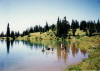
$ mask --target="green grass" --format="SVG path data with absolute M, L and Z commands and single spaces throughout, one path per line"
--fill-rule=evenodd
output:
M 31 33 L 28 35 L 21 37 L 21 36 L 16 39 L 19 40 L 55 40 L 56 38 L 56 37 L 53 31 L 50 30 L 46 32 L 40 34 L 40 33 L 41 32 Z
M 79 34 L 81 36 L 85 36 L 83 35 L 87 34 L 79 29 L 77 29 L 75 33 L 75 35 Z M 72 33 L 72 29 L 70 29 L 69 34 L 72 35 L 74 35 Z
M 83 37 L 79 39 L 74 39 L 76 40 L 72 41 L 72 44 L 76 43 L 77 44 L 75 45 L 80 44 L 76 47 L 87 50 L 89 54 L 88 58 L 83 60 L 82 62 L 76 65 L 70 67 L 66 69 L 65 70 L 65 71 L 72 70 L 100 70 L 100 37 L 98 36 L 94 36 L 90 37 Z
M 67 69 L 64 71 L 71 70 L 100 70 L 100 52 L 94 52 L 90 54 L 88 58 L 89 59 L 84 59 L 82 63 L 81 61 L 81 63 L 68 68 L 69 69 Z

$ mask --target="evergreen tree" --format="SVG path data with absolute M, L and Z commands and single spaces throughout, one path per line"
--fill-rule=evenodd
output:
M 97 29 L 97 33 L 100 33 L 100 22 L 98 18 L 96 29 Z
M 89 36 L 93 36 L 93 34 L 95 31 L 95 27 L 93 21 L 90 21 L 88 22 L 89 26 Z
M 94 32 L 97 32 L 96 25 L 97 27 L 96 21 L 95 23 L 95 19 L 93 23 L 94 25 Z
M 51 30 L 54 31 L 56 27 L 53 23 L 50 27 Z
M 15 38 L 15 36 L 14 31 L 11 31 L 11 36 L 14 40 Z
M 39 25 L 39 31 L 41 35 L 41 32 L 43 32 L 43 30 L 42 26 Z
M 61 28 L 62 36 L 65 38 L 68 34 L 68 32 L 70 28 L 69 22 L 66 20 L 66 15 L 62 21 Z
M 46 21 L 46 24 L 44 28 L 46 33 L 47 30 L 48 32 L 49 30 L 48 21 L 47 23 Z
M 57 25 L 57 35 L 58 37 L 62 37 L 62 23 L 60 19 L 59 18 L 58 16 Z
M 4 37 L 5 36 L 3 31 L 0 35 L 0 37 Z
M 76 27 L 77 21 L 76 23 L 73 19 L 71 25 L 73 36 L 75 36 L 75 34 L 77 26 Z
M 39 32 L 39 28 L 37 24 L 34 28 L 34 32 Z
M 8 22 L 7 29 L 7 34 L 6 32 L 7 37 L 10 37 L 10 29 L 9 24 Z
M 18 32 L 15 32 L 15 36 L 17 37 L 20 36 L 19 30 Z
M 31 33 L 35 32 L 33 31 L 35 30 L 31 27 L 29 31 Z
M 76 22 L 76 29 L 79 28 L 79 23 L 76 19 L 75 24 Z
M 58 16 L 57 27 L 57 36 L 60 37 L 64 37 L 65 38 L 68 34 L 68 32 L 70 28 L 69 22 L 65 19 L 67 18 L 65 16 L 64 19 L 62 21 L 58 19 L 60 18 Z
M 84 21 L 81 21 L 80 24 L 80 30 L 86 31 L 87 29 L 87 23 L 84 19 Z
M 57 25 L 57 36 L 61 35 L 60 34 L 60 24 L 61 24 L 58 16 Z

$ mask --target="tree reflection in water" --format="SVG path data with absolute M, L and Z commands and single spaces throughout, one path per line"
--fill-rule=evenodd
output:
M 0 51 L 0 54 L 1 54 L 1 58 L 0 58 L 1 59 L 0 62 L 1 62 L 1 66 L 2 66 L 2 61 L 4 66 L 5 65 L 5 66 L 8 65 L 9 66 L 10 65 L 10 66 L 14 66 L 11 68 L 16 69 L 16 65 L 18 68 L 24 68 L 24 70 L 23 71 L 25 71 L 26 69 L 31 69 L 33 70 L 36 69 L 36 71 L 41 71 L 41 70 L 38 70 L 39 68 L 42 68 L 45 69 L 45 68 L 48 68 L 48 70 L 50 70 L 50 71 L 57 71 L 57 69 L 64 69 L 64 67 L 67 67 L 71 65 L 74 65 L 75 64 L 81 62 L 84 58 L 88 58 L 88 53 L 85 50 L 81 50 L 79 48 L 77 48 L 79 45 L 76 44 L 72 44 L 70 45 L 69 43 L 71 42 L 68 42 L 68 43 L 63 43 L 63 42 L 55 42 L 55 41 L 53 43 L 49 43 L 49 41 L 48 42 L 45 42 L 44 43 L 42 42 L 42 43 L 39 43 L 36 41 L 36 43 L 33 42 L 30 42 L 30 41 L 17 41 L 15 40 L 15 41 L 12 41 L 8 39 L 0 42 L 1 45 L 0 45 L 0 50 L 2 50 L 2 51 Z M 7 50 L 7 52 L 6 53 L 10 55 L 5 55 L 5 50 Z M 14 71 L 9 69 L 9 67 L 8 68 L 4 68 L 10 71 Z M 3 67 L 0 68 L 0 70 L 4 69 Z M 23 62 L 20 64 L 20 61 Z M 46 71 L 47 69 L 46 70 L 42 70 L 42 71 Z M 64 44 L 61 46 L 61 44 Z M 14 46 L 15 48 L 13 48 Z M 5 47 L 5 46 L 7 46 Z M 12 49 L 10 50 L 10 49 Z M 4 58 L 6 58 L 4 59 Z M 19 58 L 21 58 L 19 59 Z M 21 59 L 21 60 L 20 59 Z M 37 64 L 37 65 L 36 65 Z M 15 68 L 14 67 L 15 67 Z M 51 69 L 51 70 L 50 69 Z M 6 70 L 5 70 L 6 71 Z
M 59 62 L 63 59 L 63 60 L 65 64 L 68 57 L 70 53 L 71 55 L 72 53 L 73 58 L 74 57 L 80 52 L 85 56 L 87 52 L 84 50 L 80 50 L 79 48 L 75 48 L 80 45 L 79 44 L 77 45 L 78 44 L 73 44 L 71 47 L 68 43 L 68 45 L 64 43 L 60 43 L 56 45 L 56 44 L 51 45 L 47 45 L 45 46 L 44 44 L 40 43 L 41 44 L 32 43 L 28 41 L 20 41 L 25 45 L 30 46 L 31 50 L 34 48 L 37 48 L 35 49 L 40 48 L 42 53 L 47 55 L 52 54 L 56 52 L 57 53 L 57 57 L 59 58 L 57 58 Z M 16 42 L 18 41 L 11 41 L 8 39 L 6 40 L 7 50 L 7 54 L 11 53 L 10 52 L 10 43 L 11 45 L 12 47 L 13 45 L 13 43 Z M 18 42 L 19 44 L 19 41 Z M 15 43 L 15 44 L 16 44 L 17 43 Z M 56 47 L 56 48 L 55 49 L 55 47 Z M 56 51 L 55 52 L 55 50 L 56 50 Z
M 9 54 L 10 50 L 10 41 L 8 37 L 6 41 L 7 49 L 7 54 Z
M 7 54 L 11 53 L 10 52 L 10 45 L 13 47 L 14 40 L 10 40 L 8 37 L 6 41 L 7 50 Z
M 78 49 L 80 48 L 75 48 L 78 46 L 75 44 L 71 45 L 73 46 L 66 46 L 66 49 L 61 49 L 61 46 L 58 46 L 57 51 L 58 61 L 61 61 L 63 58 L 64 63 L 66 63 L 67 58 L 71 58 L 67 56 L 71 55 L 70 54 L 74 55 L 73 56 L 74 59 L 77 55 L 79 55 L 81 51 L 82 56 L 83 54 L 85 56 L 87 52 L 88 51 L 82 50 Z

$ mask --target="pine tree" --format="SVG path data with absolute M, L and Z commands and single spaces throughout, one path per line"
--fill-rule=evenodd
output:
M 98 18 L 96 29 L 97 29 L 97 33 L 100 33 L 100 22 Z
M 93 36 L 93 34 L 95 31 L 95 27 L 93 21 L 90 21 L 88 22 L 89 26 L 89 36 Z
M 52 24 L 50 27 L 51 30 L 54 31 L 56 27 L 55 28 L 55 24 Z
M 81 21 L 80 24 L 80 30 L 82 30 L 86 32 L 87 27 L 87 23 L 84 19 L 84 21 Z
M 43 30 L 42 26 L 39 25 L 39 29 L 40 35 L 43 31 Z
M 11 31 L 11 36 L 13 39 L 14 41 L 15 37 L 14 31 Z
M 64 38 L 68 35 L 68 32 L 70 28 L 69 22 L 66 20 L 66 15 L 62 21 L 62 22 L 61 26 L 62 24 L 61 28 L 63 29 L 61 29 L 62 35 Z
M 4 37 L 5 36 L 3 31 L 0 35 L 0 37 Z
M 73 19 L 71 25 L 73 36 L 75 36 L 76 28 L 78 27 L 76 25 L 77 21 L 76 23 Z
M 34 32 L 39 32 L 39 28 L 37 24 L 34 28 Z
M 35 32 L 33 31 L 35 30 L 31 27 L 29 31 L 31 33 Z
M 76 22 L 76 29 L 79 28 L 79 23 L 76 19 L 75 24 Z
M 69 22 L 65 19 L 67 18 L 65 16 L 64 19 L 61 21 L 58 16 L 57 25 L 57 36 L 60 37 L 61 37 L 65 38 L 68 34 L 68 32 L 70 28 Z
M 10 37 L 10 29 L 9 24 L 8 22 L 7 29 L 7 34 L 6 32 L 7 37 Z
M 47 23 L 46 21 L 46 24 L 44 28 L 46 33 L 47 30 L 48 32 L 49 30 L 48 21 Z
M 57 36 L 60 37 L 62 36 L 62 23 L 60 19 L 59 18 L 58 16 L 57 25 Z

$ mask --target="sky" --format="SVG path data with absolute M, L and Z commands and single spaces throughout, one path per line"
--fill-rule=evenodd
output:
M 53 24 L 57 24 L 56 23 L 58 16 L 59 16 L 62 20 L 65 15 L 67 19 L 70 23 L 72 19 L 76 20 L 77 19 L 78 21 L 85 20 L 95 20 L 97 21 L 100 16 L 100 0 L 0 0 L 0 33 L 3 32 L 5 33 L 7 29 L 6 29 L 7 27 L 8 21 L 10 25 L 10 29 L 15 31 L 19 31 L 21 32 L 26 29 L 30 27 L 34 27 L 35 25 L 39 25 L 44 26 L 46 22 L 47 21 L 49 25 Z

